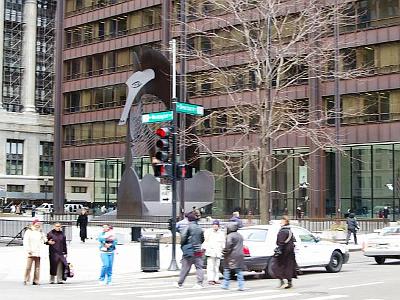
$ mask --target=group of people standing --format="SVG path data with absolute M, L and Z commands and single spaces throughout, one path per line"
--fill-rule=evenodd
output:
M 65 283 L 69 270 L 69 265 L 67 261 L 67 248 L 66 237 L 62 229 L 62 225 L 58 222 L 53 223 L 53 229 L 46 234 L 43 231 L 42 224 L 39 220 L 35 219 L 31 225 L 27 226 L 24 234 L 23 243 L 24 248 L 27 258 L 27 263 L 24 276 L 24 285 L 30 284 L 31 280 L 32 266 L 33 272 L 32 285 L 40 285 L 40 279 L 41 249 L 43 245 L 47 245 L 49 249 L 50 277 L 50 284 L 61 284 Z M 111 225 L 103 225 L 102 230 L 98 237 L 100 256 L 102 264 L 99 281 L 107 285 L 111 284 L 114 257 L 114 253 L 116 249 L 117 241 Z M 87 238 L 87 231 L 88 219 L 86 210 L 83 209 L 77 220 L 77 226 L 80 227 L 80 237 L 83 244 Z
M 230 278 L 232 274 L 236 274 L 239 292 L 245 290 L 243 273 L 244 267 L 243 238 L 238 231 L 243 225 L 238 212 L 234 212 L 232 217 L 226 226 L 226 231 L 221 228 L 218 220 L 212 221 L 212 227 L 204 231 L 202 229 L 198 223 L 200 216 L 199 212 L 194 211 L 186 215 L 187 222 L 179 224 L 178 231 L 181 235 L 182 263 L 179 280 L 173 284 L 178 288 L 182 287 L 192 265 L 196 267 L 196 273 L 197 283 L 192 287 L 198 289 L 203 288 L 204 276 L 203 269 L 204 255 L 206 256 L 207 266 L 207 280 L 209 285 L 213 285 L 220 284 L 219 277 L 220 262 L 223 256 L 223 281 L 221 285 L 221 289 L 229 289 Z M 292 288 L 292 279 L 297 277 L 297 266 L 294 249 L 294 245 L 295 239 L 289 227 L 289 220 L 285 215 L 281 222 L 281 228 L 277 237 L 277 245 L 280 250 L 280 255 L 272 258 L 269 269 L 269 273 L 274 277 L 280 280 L 279 288 Z

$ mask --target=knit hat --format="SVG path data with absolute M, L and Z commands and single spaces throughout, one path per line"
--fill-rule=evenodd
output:
M 39 223 L 41 222 L 37 219 L 35 219 L 32 221 L 32 225 L 34 225 L 38 223 Z
M 212 223 L 212 225 L 218 225 L 219 227 L 220 223 L 219 220 L 214 220 Z

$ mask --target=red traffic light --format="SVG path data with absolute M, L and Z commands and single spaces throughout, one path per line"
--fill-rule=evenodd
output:
M 168 127 L 164 127 L 157 129 L 155 133 L 158 136 L 162 138 L 167 138 L 169 137 L 171 133 L 171 129 Z
M 157 177 L 172 177 L 172 165 L 168 163 L 163 163 L 159 164 L 155 164 L 154 167 L 154 176 Z
M 178 164 L 176 170 L 176 177 L 179 179 L 183 179 L 192 178 L 192 168 L 190 165 L 186 164 Z

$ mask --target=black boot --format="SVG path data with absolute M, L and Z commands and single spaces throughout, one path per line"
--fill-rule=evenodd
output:
M 285 286 L 285 290 L 286 289 L 292 288 L 292 280 L 288 280 L 288 284 Z
M 285 284 L 285 283 L 283 279 L 280 279 L 280 282 L 278 288 L 282 288 Z

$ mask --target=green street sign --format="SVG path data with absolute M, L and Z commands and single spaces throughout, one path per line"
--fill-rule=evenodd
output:
M 156 112 L 142 115 L 142 123 L 154 123 L 172 121 L 173 119 L 173 111 L 164 111 L 160 112 Z
M 204 107 L 199 105 L 190 104 L 181 102 L 177 102 L 176 105 L 176 110 L 179 114 L 180 113 L 203 116 L 204 114 Z

